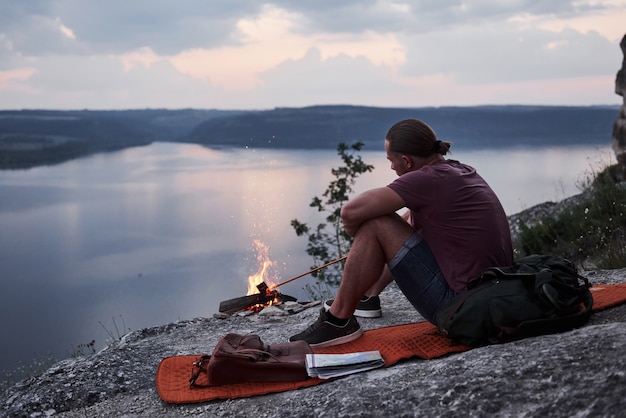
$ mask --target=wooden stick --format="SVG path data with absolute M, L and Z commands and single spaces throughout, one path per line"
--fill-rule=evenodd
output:
M 339 258 L 331 261 L 323 265 L 317 267 L 299 275 L 291 278 L 283 282 L 274 285 L 270 285 L 269 288 L 271 290 L 295 280 L 312 273 L 327 267 L 333 264 L 340 262 L 344 260 L 349 256 L 346 255 L 344 256 Z

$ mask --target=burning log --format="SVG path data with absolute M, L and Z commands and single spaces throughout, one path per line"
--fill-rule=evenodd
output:
M 253 306 L 262 304 L 264 305 L 273 299 L 273 297 L 269 298 L 265 295 L 258 293 L 260 294 L 254 294 L 222 301 L 219 306 L 219 312 L 229 314 L 233 314 L 237 312 L 241 311 Z
M 296 301 L 296 298 L 288 295 L 284 295 L 275 290 L 269 291 L 222 301 L 219 306 L 219 312 L 227 314 L 233 314 L 240 311 L 252 308 L 259 305 L 266 306 L 270 304 L 270 302 L 277 302 Z

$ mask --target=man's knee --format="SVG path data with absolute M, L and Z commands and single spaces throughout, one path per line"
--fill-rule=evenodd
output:
M 408 237 L 416 231 L 400 216 L 397 214 L 390 214 L 374 218 L 368 220 L 361 225 L 356 235 L 362 234 L 366 235 L 375 236 L 380 239 L 385 239 L 385 237 L 390 237 L 402 239 L 408 239 Z
M 395 214 L 388 214 L 373 218 L 366 221 L 360 226 L 359 231 L 364 228 L 371 230 L 381 229 L 381 228 L 385 229 L 391 226 L 397 225 L 401 223 L 407 225 L 399 215 Z

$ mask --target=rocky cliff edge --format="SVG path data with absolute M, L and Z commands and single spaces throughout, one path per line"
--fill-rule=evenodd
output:
M 220 338 L 228 332 L 257 333 L 269 344 L 284 341 L 317 317 L 319 304 L 295 314 L 282 316 L 270 315 L 231 316 L 225 319 L 216 318 L 207 306 L 207 318 L 199 318 L 131 332 L 96 354 L 60 362 L 41 375 L 21 382 L 3 394 L 0 406 L 0 415 L 11 417 L 174 417 L 197 416 L 226 417 L 344 417 L 483 416 L 618 417 L 626 410 L 626 304 L 596 313 L 587 325 L 567 333 L 530 338 L 512 343 L 484 347 L 432 360 L 410 359 L 386 368 L 353 375 L 309 388 L 255 397 L 187 405 L 165 404 L 155 390 L 155 373 L 160 360 L 168 356 L 210 352 Z M 384 311 L 383 318 L 359 320 L 364 330 L 423 320 L 393 284 L 381 296 Z M 593 284 L 626 282 L 626 269 L 583 272 Z

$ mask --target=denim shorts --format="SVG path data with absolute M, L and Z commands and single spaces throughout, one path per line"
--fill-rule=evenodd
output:
M 435 258 L 426 242 L 415 232 L 405 243 L 388 265 L 394 279 L 400 289 L 417 311 L 429 322 L 434 323 L 437 311 L 457 295 L 449 286 L 442 273 Z

